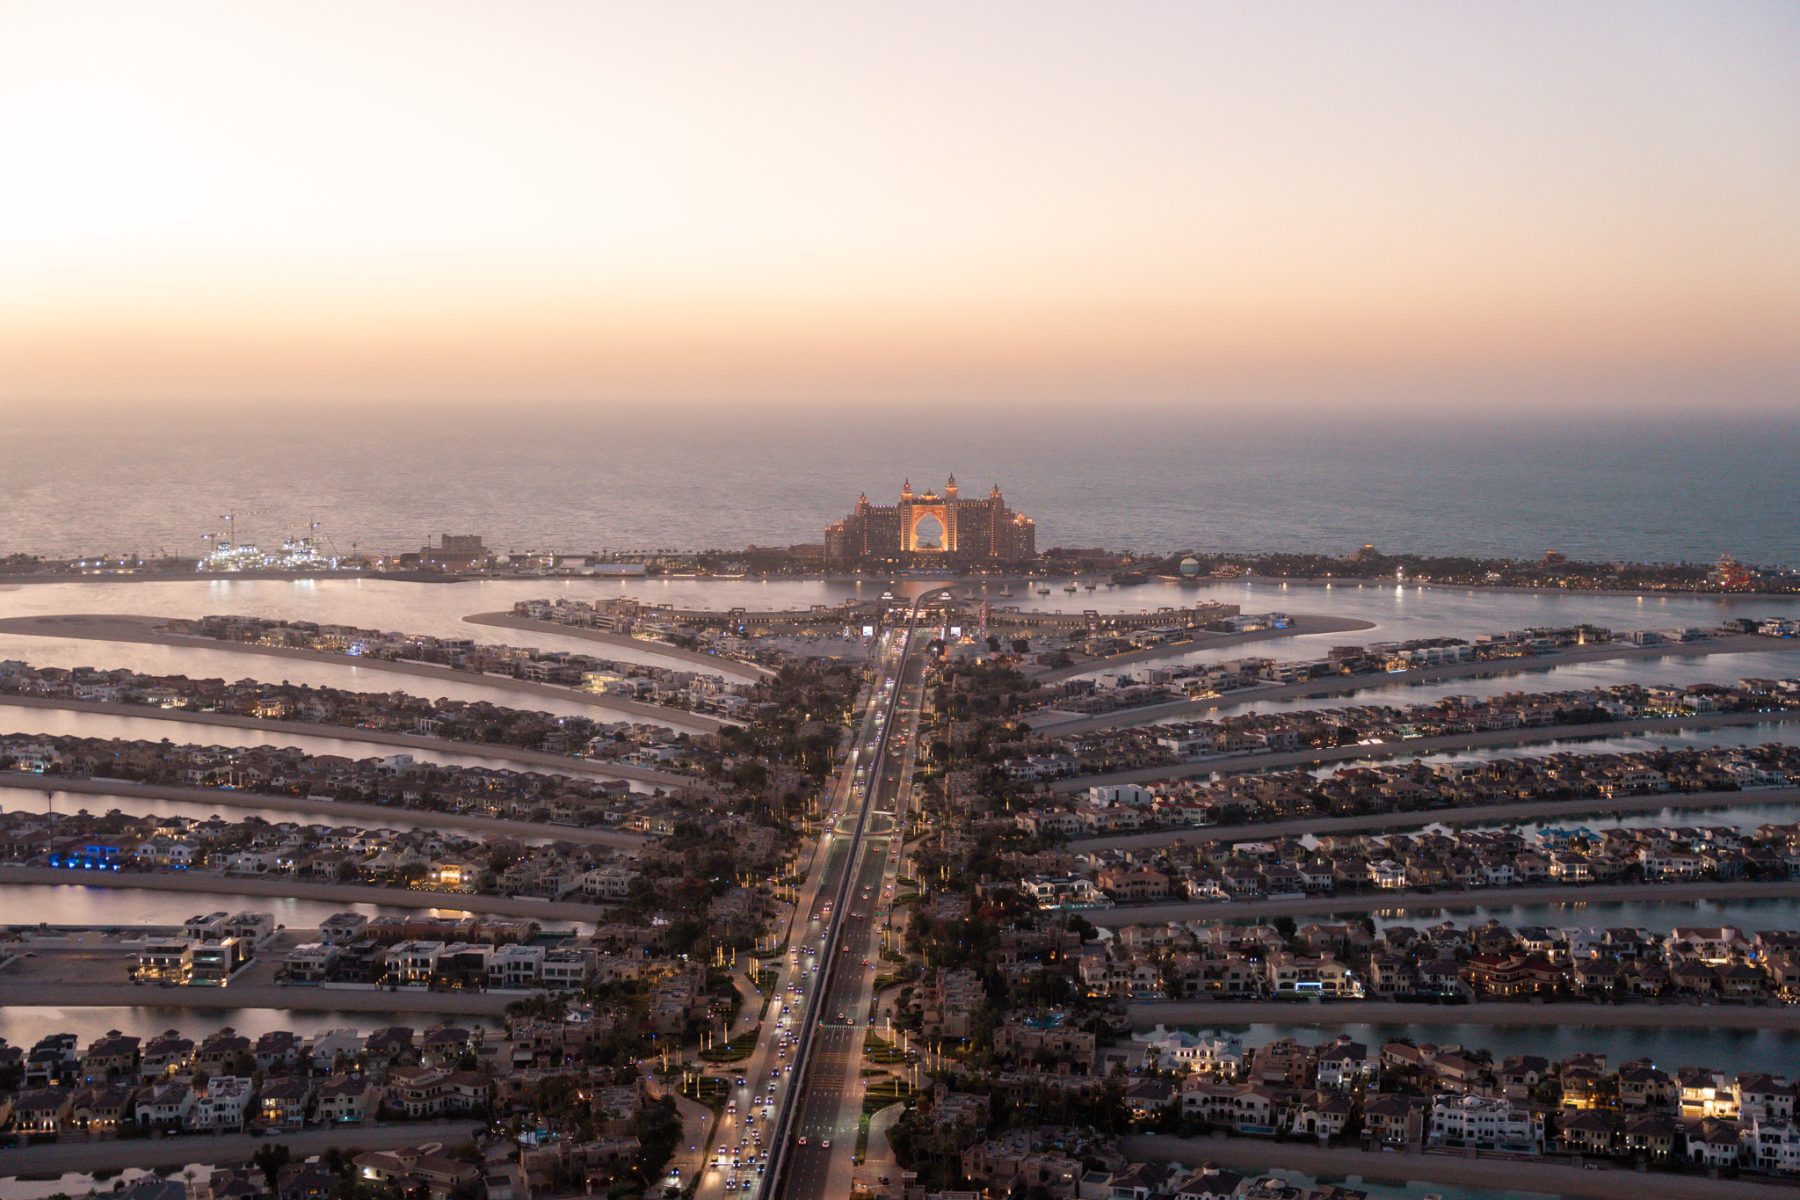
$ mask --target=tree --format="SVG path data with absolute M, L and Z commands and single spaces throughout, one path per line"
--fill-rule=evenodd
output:
M 272 1193 L 277 1190 L 278 1177 L 281 1169 L 291 1161 L 291 1152 L 286 1144 L 277 1142 L 264 1144 L 256 1150 L 251 1159 L 252 1164 L 262 1171 L 268 1184 L 269 1189 Z

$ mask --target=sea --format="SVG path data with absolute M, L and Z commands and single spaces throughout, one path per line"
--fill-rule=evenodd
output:
M 1709 414 L 1510 416 L 1446 404 L 1428 418 L 1366 413 L 1303 416 L 1245 405 L 1186 412 L 1119 404 L 1031 412 L 970 401 L 947 409 L 867 401 L 798 413 L 767 404 L 547 408 L 522 402 L 443 410 L 254 405 L 222 410 L 149 403 L 103 415 L 79 406 L 14 410 L 0 445 L 0 550 L 69 555 L 129 551 L 197 555 L 230 513 L 242 539 L 268 545 L 313 523 L 337 550 L 412 551 L 438 532 L 479 533 L 500 550 L 691 549 L 811 543 L 862 494 L 890 503 L 908 478 L 916 488 L 939 488 L 954 472 L 964 495 L 1001 487 L 1012 506 L 1037 520 L 1039 548 L 1093 546 L 1144 551 L 1348 551 L 1369 542 L 1385 551 L 1534 557 L 1553 547 L 1574 559 L 1708 562 L 1727 550 L 1745 562 L 1800 566 L 1800 419 Z

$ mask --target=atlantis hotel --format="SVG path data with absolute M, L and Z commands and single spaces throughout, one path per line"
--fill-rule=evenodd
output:
M 954 474 L 941 495 L 930 491 L 915 493 L 909 480 L 902 486 L 897 505 L 874 506 L 864 493 L 850 514 L 826 527 L 824 535 L 827 558 L 842 562 L 924 559 L 998 563 L 1021 562 L 1035 558 L 1035 522 L 1009 509 L 997 484 L 985 498 L 960 499 Z

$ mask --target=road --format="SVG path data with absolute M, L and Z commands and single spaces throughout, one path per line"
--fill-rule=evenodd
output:
M 267 646 L 196 636 L 158 632 L 171 618 L 124 614 L 69 614 L 63 615 L 0 618 L 0 633 L 169 646 L 314 662 L 469 684 L 517 694 L 546 696 L 607 711 L 622 718 L 688 731 L 714 732 L 727 723 L 719 719 L 672 708 L 586 692 L 579 689 L 487 673 L 471 672 L 420 662 L 358 657 L 294 647 Z
M 1080 915 L 1099 928 L 1196 920 L 1230 921 L 1235 919 L 1396 910 L 1425 910 L 1490 907 L 1529 904 L 1577 904 L 1636 901 L 1678 903 L 1705 900 L 1740 899 L 1789 899 L 1800 896 L 1800 880 L 1712 881 L 1516 887 L 1427 892 L 1409 891 L 1363 893 L 1276 900 L 1164 902 L 1082 910 Z
M 182 709 L 166 710 L 157 706 L 16 695 L 0 696 L 0 706 L 56 710 L 163 721 L 200 726 L 218 726 L 402 747 L 440 753 L 502 759 L 541 773 L 628 780 L 675 788 L 694 782 L 694 777 L 673 772 L 490 743 L 466 742 L 393 731 L 301 721 L 265 719 L 237 713 L 200 712 Z
M 449 1148 L 468 1141 L 479 1122 L 473 1119 L 457 1122 L 375 1125 L 295 1131 L 273 1140 L 240 1134 L 121 1140 L 108 1138 L 89 1141 L 68 1136 L 56 1143 L 0 1150 L 0 1175 L 59 1175 L 70 1172 L 119 1171 L 127 1168 L 180 1167 L 190 1164 L 233 1165 L 248 1161 L 259 1147 L 275 1142 L 287 1146 L 295 1162 L 331 1149 L 381 1150 L 435 1143 Z
M 1566 665 L 1623 659 L 1688 657 L 1800 649 L 1800 641 L 1747 635 L 1711 639 L 1704 642 L 1641 646 L 1613 643 L 1593 647 L 1575 648 L 1549 655 L 1460 663 L 1390 674 L 1374 673 L 1238 690 L 1217 696 L 1136 707 L 1042 726 L 1042 732 L 1063 735 L 1154 723 L 1252 703 L 1341 695 L 1457 679 L 1550 671 Z M 1144 652 L 1098 664 L 1089 664 L 1037 676 L 1034 681 L 1044 683 L 1139 659 Z M 1181 646 L 1183 650 L 1207 649 L 1216 643 Z
M 824 1134 L 802 1149 L 793 1142 L 795 1124 L 819 1087 L 842 1100 L 841 1064 L 852 1045 L 860 1062 L 860 1034 L 836 1019 L 843 993 L 834 982 L 839 966 L 831 961 L 844 930 L 867 923 L 851 914 L 860 910 L 846 898 L 861 895 L 855 884 L 866 879 L 874 842 L 883 842 L 891 820 L 874 815 L 876 789 L 864 787 L 870 772 L 880 773 L 899 687 L 890 692 L 884 680 L 898 677 L 908 648 L 904 628 L 886 632 L 877 647 L 871 686 L 864 692 L 842 770 L 824 794 L 822 817 L 778 954 L 749 964 L 775 970 L 774 995 L 763 1018 L 756 1003 L 748 1003 L 731 1035 L 762 1026 L 758 1044 L 748 1059 L 714 1069 L 733 1080 L 730 1102 L 705 1150 L 696 1190 L 698 1198 L 774 1194 L 771 1185 L 790 1151 L 823 1151 Z M 834 1142 L 824 1161 L 829 1175 L 831 1154 L 842 1152 L 847 1172 L 857 1123 L 851 1114 L 848 1137 Z M 821 1074 L 810 1068 L 815 1059 L 828 1065 Z M 809 1176 L 820 1171 L 817 1162 L 803 1167 Z
M 1176 1162 L 1191 1168 L 1210 1161 L 1230 1170 L 1260 1172 L 1278 1168 L 1334 1177 L 1350 1176 L 1350 1187 L 1362 1181 L 1393 1182 L 1408 1181 L 1548 1196 L 1579 1197 L 1589 1200 L 1781 1200 L 1795 1196 L 1792 1184 L 1711 1178 L 1699 1173 L 1640 1172 L 1605 1165 L 1595 1170 L 1566 1165 L 1507 1158 L 1470 1158 L 1457 1154 L 1391 1154 L 1366 1152 L 1356 1148 L 1321 1147 L 1290 1139 L 1280 1142 L 1264 1138 L 1236 1137 L 1186 1138 L 1156 1135 L 1123 1137 L 1120 1150 L 1132 1161 Z
M 1778 725 L 1800 721 L 1800 711 L 1720 713 L 1681 717 L 1652 718 L 1573 725 L 1553 725 L 1418 738 L 1375 743 L 1245 755 L 1231 755 L 1061 779 L 1049 784 L 1053 791 L 1078 792 L 1093 786 L 1162 781 L 1222 773 L 1229 774 L 1295 767 L 1309 767 L 1331 762 L 1359 762 L 1406 756 L 1523 745 L 1552 741 L 1615 738 L 1651 733 L 1696 730 L 1749 725 Z
M 862 1075 L 863 1045 L 873 1020 L 874 982 L 879 972 L 882 928 L 889 922 L 910 800 L 910 783 L 927 668 L 923 656 L 909 653 L 910 643 L 925 636 L 914 633 L 921 601 L 937 589 L 920 592 L 899 643 L 900 655 L 882 665 L 871 707 L 876 734 L 864 737 L 860 748 L 875 757 L 857 821 L 858 831 L 844 858 L 846 873 L 833 900 L 816 900 L 826 965 L 819 992 L 806 1010 L 796 1067 L 800 1089 L 788 1097 L 776 1126 L 773 1195 L 791 1200 L 833 1200 L 851 1194 L 856 1180 L 855 1143 L 867 1087 Z M 845 769 L 846 783 L 855 791 L 857 763 Z
M 1310 817 L 1225 826 L 1184 826 L 1141 833 L 1099 835 L 1069 840 L 1066 849 L 1075 854 L 1098 850 L 1130 851 L 1181 844 L 1197 845 L 1294 836 L 1390 830 L 1431 825 L 1487 824 L 1682 809 L 1728 808 L 1734 805 L 1800 802 L 1800 788 L 1761 789 L 1688 793 L 1656 793 L 1623 797 L 1592 797 L 1378 813 L 1344 817 Z
M 377 828 L 445 828 L 529 841 L 565 840 L 576 843 L 637 850 L 648 843 L 649 837 L 620 830 L 523 821 L 373 805 L 242 790 L 139 783 L 131 781 L 0 771 L 0 790 L 46 794 L 93 795 L 171 800 L 205 805 L 224 810 L 241 809 L 256 812 L 274 810 L 315 813 L 341 823 L 358 823 Z

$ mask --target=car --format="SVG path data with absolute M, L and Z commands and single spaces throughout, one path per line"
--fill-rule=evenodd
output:
M 821 1141 L 821 1148 L 828 1150 L 831 1148 L 831 1140 L 828 1138 Z
M 808 1139 L 806 1135 L 800 1135 L 797 1140 L 797 1144 L 803 1147 L 808 1145 Z

